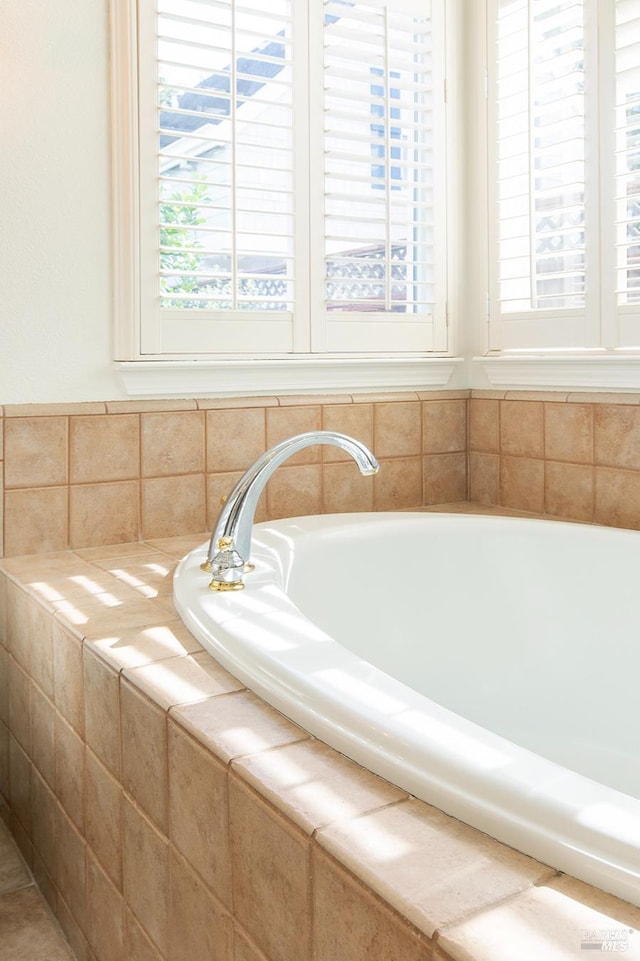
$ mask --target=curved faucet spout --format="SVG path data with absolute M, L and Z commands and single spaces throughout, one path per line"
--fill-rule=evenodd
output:
M 223 507 L 213 530 L 208 553 L 208 568 L 215 574 L 210 587 L 217 590 L 237 590 L 243 586 L 242 577 L 250 558 L 250 545 L 255 512 L 258 500 L 268 481 L 278 467 L 287 459 L 302 449 L 317 444 L 326 444 L 339 447 L 352 457 L 363 475 L 375 474 L 380 468 L 377 460 L 365 445 L 347 435 L 331 431 L 311 431 L 287 439 L 268 450 L 249 468 L 237 483 Z

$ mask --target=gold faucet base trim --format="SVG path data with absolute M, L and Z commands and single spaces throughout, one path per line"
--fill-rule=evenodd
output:
M 242 581 L 230 582 L 212 579 L 209 585 L 209 589 L 213 591 L 226 592 L 244 590 L 244 584 Z

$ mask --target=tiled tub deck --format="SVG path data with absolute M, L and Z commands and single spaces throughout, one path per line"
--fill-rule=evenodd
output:
M 640 959 L 640 910 L 559 873 L 450 818 L 364 770 L 304 732 L 253 695 L 206 654 L 177 618 L 171 598 L 172 574 L 178 558 L 207 537 L 203 534 L 4 560 L 0 568 L 0 679 L 0 768 L 3 814 L 79 961 L 470 961 L 548 961 L 584 957 L 584 943 L 604 932 L 628 958 Z

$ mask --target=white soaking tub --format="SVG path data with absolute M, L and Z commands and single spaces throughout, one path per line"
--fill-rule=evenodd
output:
M 208 576 L 200 570 L 207 544 L 188 555 L 178 564 L 173 594 L 182 619 L 207 650 L 245 684 L 294 721 L 347 756 L 427 802 L 539 860 L 640 905 L 640 533 L 551 521 L 461 514 L 367 513 L 295 518 L 255 525 L 251 558 L 257 569 L 245 577 L 246 589 L 234 594 L 208 591 Z

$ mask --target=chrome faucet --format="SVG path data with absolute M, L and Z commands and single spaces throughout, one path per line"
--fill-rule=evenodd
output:
M 244 586 L 243 575 L 254 567 L 250 562 L 250 545 L 255 512 L 258 500 L 266 484 L 275 471 L 284 461 L 303 448 L 317 444 L 326 444 L 339 447 L 352 457 L 363 475 L 375 474 L 379 469 L 379 464 L 371 452 L 360 442 L 344 434 L 331 431 L 312 431 L 289 438 L 276 445 L 262 455 L 245 473 L 238 482 L 222 508 L 211 537 L 207 561 L 201 566 L 212 574 L 210 589 L 220 591 L 241 590 Z

